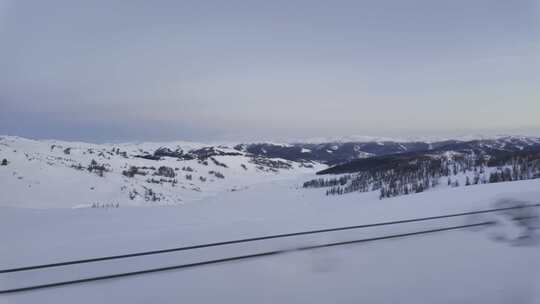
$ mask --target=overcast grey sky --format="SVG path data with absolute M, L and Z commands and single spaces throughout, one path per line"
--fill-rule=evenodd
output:
M 186 139 L 191 140 L 222 140 L 288 138 L 357 134 L 387 136 L 428 135 L 474 132 L 540 132 L 540 0 L 453 0 L 259 1 L 52 1 L 0 0 L 0 133 L 38 138 L 55 138 L 97 141 Z

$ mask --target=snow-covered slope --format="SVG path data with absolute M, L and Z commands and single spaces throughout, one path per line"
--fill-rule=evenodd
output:
M 529 243 L 513 246 L 514 230 L 497 217 L 479 215 L 463 219 L 461 224 L 489 220 L 498 220 L 497 226 L 479 230 L 463 230 L 309 251 L 299 251 L 273 257 L 211 265 L 204 267 L 109 280 L 13 294 L 2 296 L 6 303 L 97 303 L 104 302 L 127 303 L 163 302 L 214 303 L 334 303 L 537 303 L 540 299 L 538 228 L 532 228 Z M 376 192 L 360 193 L 336 197 L 323 196 L 323 189 L 296 189 L 302 178 L 257 184 L 244 191 L 230 192 L 192 204 L 164 208 L 60 209 L 38 210 L 19 208 L 0 207 L 0 230 L 11 232 L 0 234 L 0 265 L 13 267 L 151 250 L 306 230 L 365 224 L 494 208 L 498 200 L 504 198 L 531 203 L 537 202 L 540 195 L 540 180 L 532 180 L 447 189 L 387 199 L 380 201 Z M 17 280 L 4 280 L 5 287 L 20 286 L 42 279 L 46 281 L 106 274 L 184 263 L 192 258 L 205 259 L 206 255 L 190 256 L 163 255 L 152 259 L 144 257 L 91 265 L 90 269 L 82 267 L 62 267 L 54 271 L 18 274 Z M 348 235 L 330 234 L 272 242 L 270 249 L 281 249 L 296 244 L 315 244 L 356 239 L 367 232 L 353 231 Z M 210 256 L 225 257 L 260 249 L 236 245 L 207 252 Z M 398 225 L 393 233 L 407 233 Z M 427 222 L 425 229 L 433 228 Z
M 258 155 L 270 157 L 278 157 L 290 160 L 311 160 L 325 163 L 330 165 L 334 165 L 353 160 L 376 156 L 381 156 L 402 153 L 410 153 L 430 151 L 465 151 L 490 152 L 519 151 L 533 149 L 540 150 L 540 138 L 524 136 L 489 136 L 463 137 L 452 139 L 426 139 L 419 138 L 406 140 L 402 139 L 357 137 L 349 137 L 329 139 L 319 142 L 300 142 L 287 145 L 267 143 L 253 143 L 236 146 L 236 148 Z
M 331 142 L 339 143 L 358 142 L 387 142 L 406 143 L 415 142 L 434 143 L 448 141 L 458 141 L 462 142 L 477 141 L 498 141 L 500 140 L 505 141 L 511 139 L 520 139 L 530 141 L 535 141 L 538 143 L 539 138 L 537 137 L 520 135 L 504 134 L 487 135 L 483 134 L 466 134 L 468 135 L 450 136 L 418 136 L 396 137 L 367 136 L 363 135 L 336 136 L 332 137 L 325 137 L 311 138 L 304 140 L 298 140 L 294 142 L 302 143 L 321 144 Z
M 0 206 L 11 206 L 42 208 L 53 207 L 81 207 L 102 206 L 111 207 L 131 205 L 152 205 L 175 204 L 192 201 L 230 191 L 240 191 L 254 184 L 314 172 L 326 167 L 314 161 L 297 162 L 274 158 L 256 156 L 224 146 L 208 146 L 203 144 L 186 142 L 118 144 L 94 144 L 48 140 L 38 141 L 17 137 L 5 136 L 0 138 L 0 161 L 6 159 L 5 165 L 0 166 L 0 182 L 3 194 L 0 198 Z
M 4 136 L 0 141 L 0 167 L 0 232 L 0 269 L 161 249 L 300 231 L 386 222 L 496 208 L 500 201 L 533 204 L 540 202 L 540 179 L 532 179 L 454 187 L 441 185 L 420 193 L 381 200 L 378 191 L 352 192 L 347 195 L 327 196 L 325 188 L 303 189 L 302 184 L 307 180 L 316 178 L 316 171 L 326 167 L 315 162 L 294 161 L 258 156 L 234 148 L 193 143 L 154 143 L 103 145 L 55 141 L 38 141 Z M 372 229 L 353 230 L 269 240 L 248 245 L 234 244 L 178 254 L 170 253 L 154 256 L 141 256 L 118 260 L 4 274 L 0 275 L 0 290 L 161 267 L 275 250 L 294 250 L 280 255 L 193 268 L 2 295 L 0 303 L 136 303 L 159 302 L 214 303 L 400 303 L 538 303 L 540 299 L 540 264 L 539 260 L 540 228 L 537 211 L 511 217 L 503 212 L 452 217 L 450 222 L 430 221 Z M 348 242 L 360 238 L 377 239 L 390 234 L 410 234 L 406 237 L 306 251 L 294 249 L 300 246 L 315 246 L 332 242 Z M 463 229 L 411 236 L 413 232 L 481 222 L 492 223 L 481 229 Z M 466 183 L 467 173 L 456 167 L 457 174 L 452 173 L 452 182 Z M 117 205 L 171 205 L 163 208 L 113 208 Z M 44 208 L 54 207 L 93 206 L 106 204 L 109 208 Z M 446 158 L 454 158 L 458 155 L 449 153 Z M 195 200 L 194 204 L 178 204 Z
M 0 136 L 0 181 L 5 193 L 0 199 L 0 205 L 38 208 L 59 207 L 112 207 L 132 205 L 168 205 L 194 201 L 232 191 L 241 191 L 252 185 L 263 182 L 314 173 L 327 168 L 327 164 L 342 164 L 325 172 L 333 172 L 355 162 L 370 161 L 386 155 L 416 155 L 454 153 L 458 152 L 479 155 L 491 155 L 495 153 L 514 153 L 528 151 L 540 151 L 540 138 L 516 136 L 486 138 L 471 141 L 453 140 L 434 142 L 406 142 L 384 141 L 358 142 L 331 142 L 316 144 L 279 144 L 270 142 L 226 145 L 184 142 L 101 144 L 47 140 L 40 141 L 11 136 Z

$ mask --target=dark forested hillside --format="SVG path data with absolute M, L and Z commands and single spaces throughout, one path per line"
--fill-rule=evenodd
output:
M 337 195 L 355 192 L 380 191 L 380 198 L 384 198 L 421 192 L 443 184 L 450 187 L 469 186 L 479 184 L 513 181 L 540 178 L 540 147 L 531 146 L 518 151 L 500 150 L 491 148 L 483 150 L 473 149 L 466 149 L 459 151 L 449 151 L 441 147 L 435 150 L 388 155 L 356 160 L 326 169 L 316 173 L 319 175 L 344 174 L 337 177 L 319 178 L 304 183 L 303 188 L 327 188 L 326 195 Z
M 287 145 L 280 145 L 264 143 L 237 145 L 235 149 L 257 155 L 268 157 L 276 157 L 291 160 L 306 160 L 322 162 L 331 165 L 346 162 L 351 160 L 375 156 L 399 153 L 410 151 L 421 151 L 429 148 L 428 143 L 415 142 L 407 143 L 385 142 L 368 142 L 366 143 L 352 142 L 346 143 L 333 143 L 307 144 L 299 143 Z

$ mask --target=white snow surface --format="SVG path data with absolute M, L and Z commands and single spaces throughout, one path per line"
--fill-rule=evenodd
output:
M 229 167 L 224 168 L 209 161 L 208 165 L 170 158 L 154 161 L 131 156 L 164 147 L 187 150 L 207 147 L 196 143 L 153 143 L 100 145 L 57 141 L 37 141 L 5 136 L 0 141 L 0 158 L 7 158 L 10 164 L 0 167 L 0 269 L 161 249 L 308 230 L 367 224 L 495 208 L 500 199 L 540 204 L 540 179 L 456 187 L 440 187 L 422 193 L 380 200 L 378 191 L 335 196 L 324 196 L 325 189 L 303 189 L 300 184 L 313 177 L 320 164 L 311 169 L 290 161 L 291 169 L 280 169 L 275 172 L 257 168 L 247 155 L 214 157 Z M 137 276 L 4 295 L 0 295 L 0 303 L 349 303 L 540 303 L 540 245 L 538 221 L 528 240 L 516 238 L 525 231 L 501 214 L 481 215 L 297 237 L 218 247 L 195 251 L 125 259 L 113 261 L 0 275 L 0 290 L 48 282 L 74 279 L 161 267 L 274 250 L 398 234 L 494 220 L 497 225 L 484 228 L 466 229 L 306 251 L 295 251 L 275 256 Z M 177 186 L 147 185 L 145 179 L 152 176 L 128 178 L 119 173 L 128 165 L 180 167 L 179 171 L 188 164 L 194 169 L 192 182 L 179 181 Z M 144 184 L 165 196 L 159 203 L 127 198 L 130 189 L 140 189 Z M 71 164 L 87 165 L 92 159 L 111 166 L 104 176 L 72 169 Z M 76 208 L 96 201 L 121 203 L 119 208 Z M 220 170 L 226 179 L 212 178 L 208 170 Z M 127 152 L 128 158 L 109 153 L 114 147 Z M 453 176 L 463 185 L 466 174 Z M 205 182 L 194 182 L 202 174 L 209 179 Z M 133 205 L 155 206 L 151 208 L 126 208 Z M 63 152 L 66 147 L 72 147 L 69 155 Z M 174 199 L 194 203 L 178 204 Z
M 93 204 L 111 204 L 123 206 L 139 206 L 172 205 L 196 201 L 228 191 L 238 191 L 258 183 L 286 178 L 317 171 L 327 167 L 314 162 L 311 169 L 300 163 L 279 159 L 264 159 L 290 164 L 290 169 L 284 168 L 276 169 L 254 163 L 252 157 L 246 154 L 216 156 L 212 158 L 227 167 L 220 166 L 209 159 L 204 163 L 197 160 L 180 160 L 170 157 L 164 157 L 158 161 L 134 157 L 137 155 L 152 154 L 155 150 L 164 147 L 174 151 L 179 149 L 185 152 L 209 146 L 204 144 L 187 142 L 110 144 L 92 144 L 51 140 L 41 141 L 9 136 L 0 137 L 0 160 L 6 158 L 10 163 L 6 166 L 0 166 L 0 183 L 4 190 L 4 195 L 0 197 L 0 206 L 7 206 L 37 208 L 55 208 L 89 207 Z M 107 167 L 108 171 L 101 177 L 85 170 L 92 160 Z M 147 167 L 145 176 L 137 175 L 131 178 L 122 175 L 122 171 L 128 170 L 130 166 Z M 166 166 L 174 169 L 176 175 L 173 179 L 154 175 L 160 166 Z M 240 153 L 230 147 L 218 146 L 219 151 Z M 150 200 L 146 194 L 150 189 L 159 200 Z M 116 149 L 126 153 L 127 158 L 115 153 Z M 153 179 L 157 181 L 163 178 L 167 181 L 159 183 L 148 182 Z M 219 178 L 211 171 L 223 174 L 225 178 Z M 80 164 L 84 170 L 74 169 Z M 194 171 L 181 170 L 188 167 Z M 64 149 L 69 149 L 69 154 L 65 153 Z
M 506 226 L 454 231 L 309 251 L 301 251 L 270 257 L 161 273 L 0 296 L 0 303 L 217 303 L 540 303 L 540 248 L 537 243 L 519 246 L 508 241 L 495 241 L 515 234 L 518 228 Z M 323 196 L 323 189 L 305 189 L 297 187 L 305 176 L 256 184 L 244 191 L 228 192 L 190 204 L 149 208 L 85 209 L 36 209 L 0 207 L 0 230 L 8 233 L 0 233 L 0 268 L 12 267 L 175 247 L 264 235 L 413 218 L 493 208 L 496 201 L 505 198 L 533 203 L 540 199 L 540 180 L 532 180 L 452 188 L 381 200 L 376 192 L 337 196 Z M 18 286 L 42 280 L 73 278 L 172 265 L 202 259 L 246 254 L 254 250 L 288 248 L 295 245 L 309 245 L 381 235 L 379 230 L 362 230 L 258 243 L 250 246 L 238 245 L 187 254 L 129 259 L 117 262 L 59 269 L 46 273 L 32 272 L 5 277 L 0 282 L 0 288 Z M 394 226 L 382 233 L 404 233 L 419 229 L 431 229 L 438 224 L 430 222 L 410 227 Z M 494 214 L 453 219 L 453 224 L 499 219 Z

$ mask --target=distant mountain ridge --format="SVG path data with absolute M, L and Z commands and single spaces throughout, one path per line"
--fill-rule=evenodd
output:
M 260 143 L 240 144 L 235 146 L 234 149 L 256 155 L 268 157 L 277 157 L 293 161 L 303 160 L 320 162 L 330 165 L 334 165 L 351 161 L 357 159 L 387 155 L 425 151 L 461 151 L 465 150 L 478 151 L 507 151 L 512 152 L 527 149 L 531 149 L 540 148 L 540 137 L 514 136 L 498 137 L 485 139 L 463 140 L 447 140 L 431 142 L 415 141 L 410 142 L 390 141 L 346 142 L 302 143 L 283 144 L 265 143 Z

